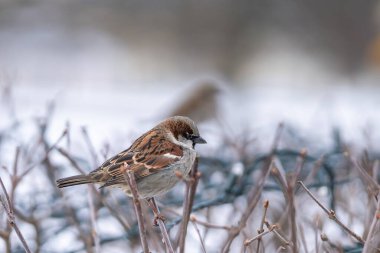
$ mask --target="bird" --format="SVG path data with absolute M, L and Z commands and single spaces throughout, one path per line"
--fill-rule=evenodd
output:
M 164 120 L 135 140 L 129 148 L 108 159 L 99 167 L 85 175 L 79 175 L 58 179 L 56 182 L 58 188 L 91 183 L 100 184 L 100 188 L 109 187 L 114 187 L 121 188 L 128 196 L 132 197 L 132 192 L 124 176 L 126 166 L 133 172 L 137 187 L 138 197 L 141 199 L 150 199 L 160 195 L 164 194 L 174 187 L 181 179 L 179 174 L 185 177 L 189 174 L 197 155 L 195 148 L 195 144 L 203 144 L 208 143 L 200 135 L 197 127 L 193 120 L 184 116 L 173 116 Z
M 208 121 L 217 118 L 219 106 L 220 106 L 218 96 L 222 91 L 220 86 L 216 82 L 212 81 L 205 80 L 196 84 L 194 88 L 188 91 L 182 97 L 181 102 L 172 108 L 167 116 L 182 115 L 192 118 L 195 122 L 199 123 Z

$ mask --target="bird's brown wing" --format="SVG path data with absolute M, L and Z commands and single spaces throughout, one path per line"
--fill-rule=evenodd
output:
M 167 140 L 164 134 L 158 130 L 153 130 L 138 138 L 130 148 L 120 153 L 106 161 L 97 169 L 91 172 L 90 175 L 95 181 L 104 183 L 103 187 L 112 185 L 125 183 L 125 181 L 122 170 L 121 170 L 125 164 L 133 171 L 137 182 L 143 178 L 148 176 L 168 167 L 170 165 L 178 161 L 182 157 L 183 153 L 182 147 L 179 146 Z

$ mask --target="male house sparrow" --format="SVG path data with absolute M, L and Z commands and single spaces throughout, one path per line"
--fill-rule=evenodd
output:
M 128 196 L 132 196 L 129 186 L 124 177 L 123 172 L 124 165 L 127 164 L 128 168 L 133 171 L 135 177 L 140 198 L 147 199 L 166 193 L 180 180 L 177 175 L 176 170 L 185 176 L 189 173 L 196 157 L 196 153 L 194 149 L 195 144 L 207 143 L 199 134 L 198 128 L 190 118 L 181 116 L 174 116 L 163 121 L 140 137 L 127 149 L 107 160 L 98 168 L 86 175 L 78 175 L 57 180 L 57 186 L 61 188 L 75 185 L 91 183 L 100 183 L 102 187 L 112 186 L 121 188 Z

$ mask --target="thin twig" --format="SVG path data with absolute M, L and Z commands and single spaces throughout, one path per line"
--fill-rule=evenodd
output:
M 291 242 L 279 233 L 278 230 L 279 229 L 277 225 L 272 231 L 277 238 L 283 243 L 287 246 L 291 245 Z M 265 224 L 268 229 L 269 229 L 273 226 L 267 221 L 265 221 Z
M 286 248 L 282 246 L 279 246 L 276 251 L 276 253 L 279 253 L 285 250 L 286 250 Z
M 98 160 L 94 146 L 90 138 L 86 127 L 82 126 L 84 127 L 81 128 L 83 136 L 87 145 L 93 160 L 95 167 L 98 163 Z
M 76 211 L 72 205 L 66 201 L 65 201 L 64 197 L 63 192 L 59 192 L 60 195 L 62 199 L 64 199 L 63 203 L 64 209 L 68 218 L 68 222 L 77 229 L 79 236 L 83 243 L 86 251 L 90 253 L 92 253 L 93 252 L 92 247 L 92 243 L 90 239 L 93 239 L 87 233 L 80 225 L 80 222 L 76 214 Z
M 305 180 L 304 180 L 306 184 L 307 184 L 314 181 L 315 177 L 322 166 L 323 163 L 325 158 L 324 156 L 321 156 L 314 164 L 312 169 L 308 175 L 307 176 Z
M 161 215 L 158 207 L 156 203 L 154 198 L 150 198 L 148 199 L 147 200 L 148 204 L 151 208 L 155 216 L 155 223 L 157 222 L 159 226 L 166 248 L 169 253 L 174 253 L 174 251 L 166 228 L 163 220 L 163 216 Z
M 125 162 L 124 167 L 125 173 L 123 173 L 125 179 L 129 186 L 130 190 L 132 194 L 135 211 L 138 223 L 139 230 L 141 243 L 142 243 L 143 252 L 145 253 L 149 253 L 148 242 L 147 243 L 146 228 L 145 230 L 143 215 L 140 202 L 136 183 L 134 173 L 129 169 L 127 168 L 129 167 Z
M 269 233 L 276 228 L 276 225 L 272 225 L 270 229 L 262 232 L 260 233 L 254 237 L 250 239 L 245 240 L 244 242 L 244 246 L 246 247 L 250 244 L 256 240 L 260 239 L 265 235 Z
M 104 206 L 109 210 L 112 215 L 116 218 L 126 231 L 129 231 L 131 228 L 131 226 L 125 218 L 121 215 L 121 211 L 119 210 L 118 209 L 118 205 L 116 205 L 112 206 L 99 192 L 94 186 L 94 185 L 89 184 L 89 187 L 93 189 L 93 193 L 95 193 L 97 198 L 101 201 Z M 57 148 L 57 151 L 68 160 L 73 167 L 81 174 L 85 174 L 85 171 L 81 168 L 77 162 L 67 151 L 62 148 Z
M 364 169 L 362 165 L 357 162 L 353 157 L 350 157 L 351 162 L 353 163 L 355 168 L 357 168 L 358 171 L 365 186 L 367 187 L 371 194 L 372 194 L 376 197 L 380 192 L 380 186 L 377 182 L 375 178 L 374 178 Z
M 258 230 L 258 234 L 263 233 L 264 231 L 264 223 L 266 219 L 266 214 L 269 206 L 269 202 L 267 199 L 264 203 L 264 210 L 260 225 L 259 229 Z M 256 252 L 259 252 L 260 248 L 261 238 L 258 239 L 258 240 Z
M 35 232 L 35 246 L 34 253 L 38 253 L 41 252 L 41 248 L 43 243 L 42 234 L 43 230 L 42 232 L 41 220 L 47 217 L 48 216 L 36 218 L 34 215 L 34 213 L 29 216 L 24 215 L 23 213 L 16 208 L 14 208 L 14 212 L 17 217 L 21 220 L 25 222 L 30 224 L 34 228 Z
M 192 169 L 190 173 L 190 177 L 186 184 L 185 198 L 183 206 L 183 218 L 179 232 L 179 251 L 180 253 L 184 253 L 185 249 L 185 245 L 187 230 L 187 228 L 190 216 L 196 190 L 197 185 L 200 177 L 200 173 L 198 173 L 198 158 L 196 158 L 193 165 Z
M 32 253 L 31 252 L 28 245 L 18 226 L 16 223 L 13 208 L 13 206 L 6 189 L 2 180 L 0 176 L 0 182 L 1 188 L 5 196 L 5 201 L 0 195 L 0 201 L 3 207 L 6 212 L 8 219 L 9 224 L 13 227 L 24 248 L 25 252 L 30 253 Z
M 261 179 L 256 185 L 248 194 L 247 201 L 248 204 L 239 221 L 239 225 L 230 229 L 227 239 L 224 244 L 222 248 L 222 253 L 226 253 L 230 251 L 230 247 L 234 239 L 240 234 L 241 230 L 245 227 L 249 217 L 253 211 L 257 204 L 259 200 L 266 180 L 270 172 L 273 165 L 273 157 L 277 148 L 281 135 L 283 127 L 281 123 L 276 132 L 274 140 L 272 145 L 270 154 L 265 163 L 262 170 Z
M 63 137 L 67 135 L 67 131 L 65 129 L 62 134 L 55 143 L 51 146 L 46 148 L 44 156 L 39 161 L 32 163 L 20 174 L 19 178 L 23 178 L 24 177 L 32 171 L 38 165 L 44 163 L 48 158 L 48 157 L 52 150 L 56 148 L 56 147 L 63 138 Z
M 253 211 L 257 204 L 260 198 L 265 181 L 269 174 L 272 163 L 271 163 L 263 173 L 261 180 L 252 190 L 250 193 L 250 195 L 247 200 L 248 204 L 247 208 L 245 209 L 237 226 L 230 229 L 228 237 L 223 247 L 223 248 L 222 252 L 226 253 L 230 251 L 229 250 L 233 240 L 239 235 L 242 229 L 246 226 L 248 219 L 250 215 Z
M 226 226 L 213 224 L 206 222 L 198 220 L 199 219 L 192 215 L 190 217 L 190 221 L 194 222 L 203 226 L 207 228 L 217 229 L 221 229 L 228 230 L 232 228 L 228 226 Z
M 304 252 L 307 253 L 309 252 L 306 241 L 304 228 L 303 228 L 302 224 L 299 224 L 300 232 L 301 241 L 304 248 Z
M 196 223 L 192 221 L 192 223 L 197 233 L 201 243 L 201 246 L 203 253 L 206 253 L 206 249 L 203 238 L 202 237 L 199 229 Z
M 380 230 L 380 200 L 378 200 L 377 205 L 373 219 L 367 237 L 366 242 L 363 249 L 363 253 L 371 253 L 375 248 L 379 253 L 380 251 L 380 240 L 379 236 Z
M 336 216 L 336 214 L 334 210 L 329 210 L 319 201 L 303 183 L 302 181 L 298 181 L 298 182 L 304 189 L 308 194 L 322 209 L 328 216 L 329 218 L 330 219 L 334 221 L 345 231 L 353 237 L 360 243 L 364 245 L 365 244 L 365 240 L 361 238 L 361 237 L 351 230 L 340 221 Z
M 95 245 L 94 250 L 95 248 L 95 253 L 99 253 L 100 251 L 100 239 L 98 235 L 97 228 L 97 220 L 96 222 L 97 215 L 96 210 L 94 204 L 93 198 L 95 189 L 93 189 L 89 184 L 88 189 L 89 189 L 88 194 L 88 199 L 90 215 L 91 230 L 91 235 L 93 238 L 93 240 Z
M 298 179 L 303 167 L 307 153 L 306 149 L 302 149 L 298 158 L 297 157 L 297 162 L 295 171 L 287 177 L 287 187 L 286 191 L 288 199 L 289 216 L 290 220 L 291 230 L 291 236 L 293 253 L 298 253 L 298 237 L 296 216 L 295 193 L 296 189 L 296 185 L 297 179 Z

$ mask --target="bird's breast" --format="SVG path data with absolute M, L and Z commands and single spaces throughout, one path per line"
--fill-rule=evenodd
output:
M 175 164 L 177 164 L 177 168 L 175 168 L 183 174 L 183 175 L 187 176 L 191 169 L 196 157 L 196 153 L 194 149 L 184 149 L 184 152 L 182 158 Z

